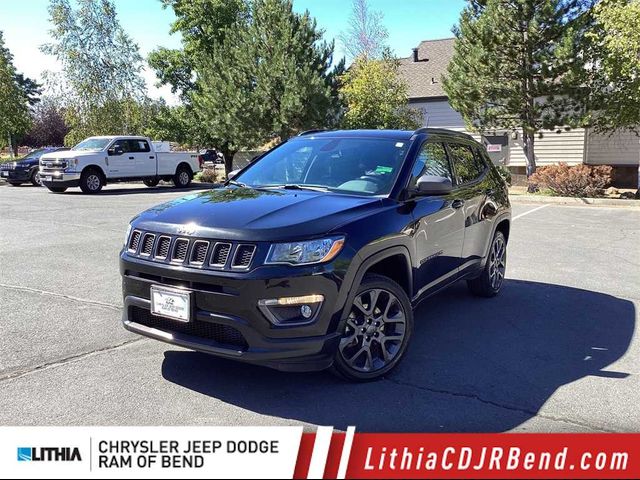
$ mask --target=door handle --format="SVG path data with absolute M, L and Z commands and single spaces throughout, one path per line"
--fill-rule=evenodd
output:
M 156 157 L 153 156 L 149 156 L 150 159 L 154 159 Z
M 129 158 L 130 159 L 132 160 L 136 157 L 131 156 L 127 158 Z
M 457 209 L 461 208 L 464 205 L 465 201 L 461 199 L 457 199 L 453 201 L 451 205 L 453 209 Z

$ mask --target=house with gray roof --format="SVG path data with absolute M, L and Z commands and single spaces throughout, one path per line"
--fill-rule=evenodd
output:
M 620 133 L 612 136 L 597 134 L 587 129 L 560 129 L 541 132 L 541 137 L 536 138 L 535 150 L 537 165 L 543 165 L 564 162 L 569 164 L 610 165 L 614 167 L 614 183 L 619 186 L 628 185 L 632 187 L 636 185 L 638 163 L 640 156 L 640 141 L 633 133 Z M 400 59 L 400 73 L 407 83 L 410 106 L 422 112 L 423 126 L 446 128 L 465 132 L 465 124 L 461 115 L 452 108 L 443 87 L 442 79 L 453 56 L 455 38 L 422 41 L 412 52 L 409 57 Z M 521 132 L 496 129 L 479 134 L 469 132 L 478 140 L 485 144 L 494 162 L 506 166 L 514 173 L 525 173 L 526 159 L 523 148 Z

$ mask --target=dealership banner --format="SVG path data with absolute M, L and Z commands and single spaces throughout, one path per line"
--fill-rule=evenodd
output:
M 335 431 L 332 427 L 319 427 L 312 433 L 303 433 L 303 427 L 0 427 L 0 478 L 117 478 L 133 476 L 140 478 L 488 478 L 640 478 L 640 436 L 636 434 L 409 434 L 357 433 L 352 426 L 344 432 Z

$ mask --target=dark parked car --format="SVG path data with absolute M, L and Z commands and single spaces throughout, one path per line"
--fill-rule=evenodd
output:
M 222 154 L 215 149 L 208 149 L 201 152 L 198 156 L 202 163 L 220 164 L 224 165 L 224 158 Z
M 396 366 L 406 352 L 414 324 L 413 309 L 420 301 L 458 280 L 466 280 L 472 293 L 490 298 L 498 293 L 504 280 L 511 211 L 505 184 L 482 146 L 466 135 L 436 128 L 414 131 L 334 131 L 305 133 L 281 144 L 239 172 L 225 187 L 181 198 L 147 210 L 132 220 L 120 258 L 124 300 L 123 323 L 128 330 L 170 343 L 228 358 L 290 371 L 333 370 L 350 380 L 361 381 L 380 377 Z
M 39 163 L 40 157 L 44 154 L 64 150 L 68 150 L 68 148 L 45 148 L 33 151 L 24 157 L 13 162 L 8 162 L 0 165 L 0 178 L 6 179 L 8 183 L 15 186 L 30 182 L 37 186 L 41 185 L 39 174 Z

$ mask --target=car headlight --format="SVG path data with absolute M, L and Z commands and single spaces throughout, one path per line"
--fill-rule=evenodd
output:
M 132 226 L 130 223 L 127 228 L 124 240 L 124 246 L 126 247 L 128 244 L 129 237 L 131 233 L 132 227 Z
M 77 159 L 73 158 L 74 159 L 67 159 L 65 160 L 67 164 L 67 165 L 65 169 L 71 169 L 76 167 L 77 163 Z
M 345 241 L 344 237 L 329 238 L 298 242 L 272 244 L 266 260 L 266 264 L 283 264 L 300 265 L 320 263 L 326 262 L 332 260 L 341 250 Z

